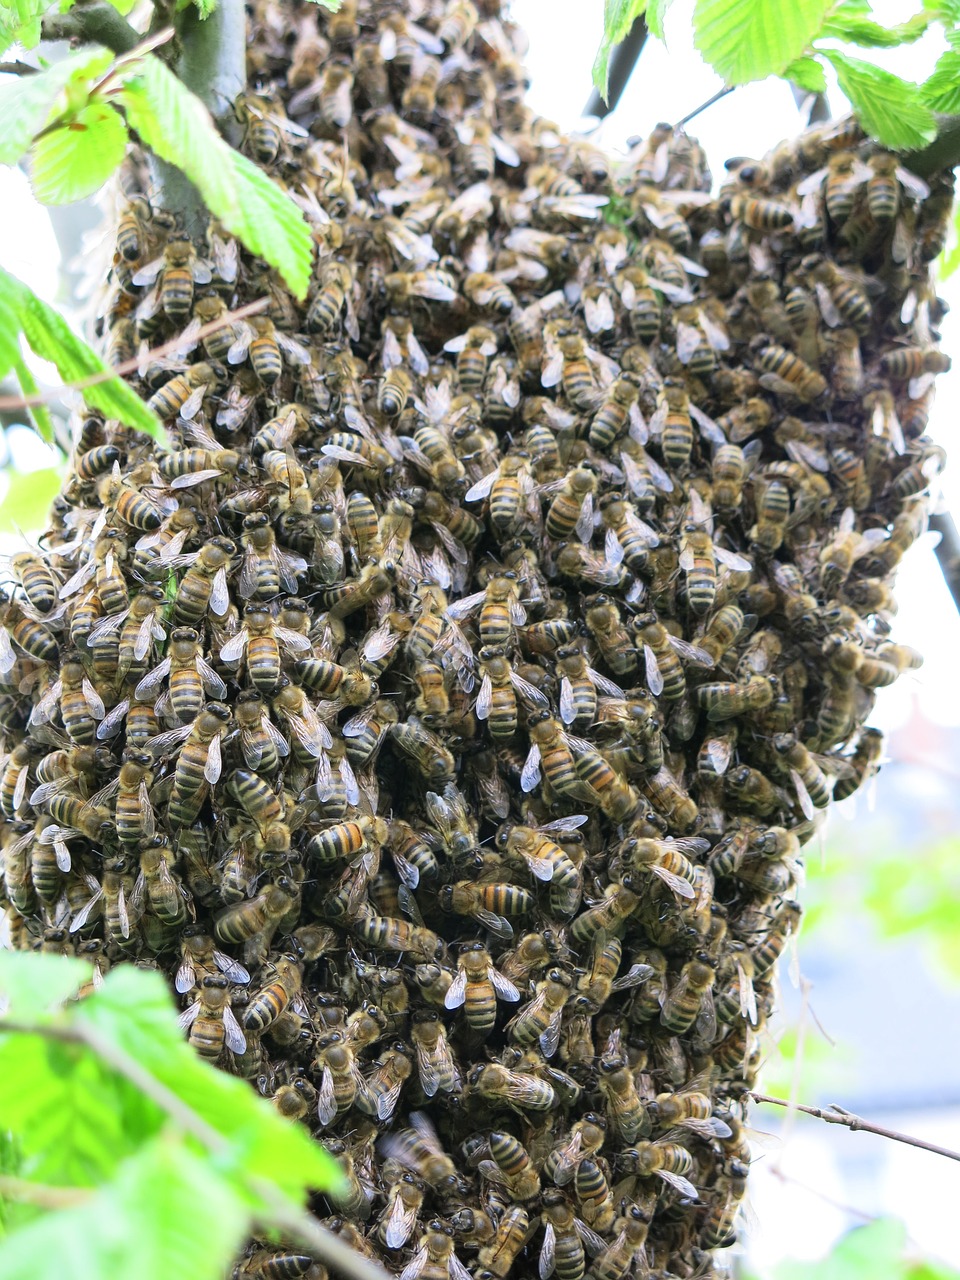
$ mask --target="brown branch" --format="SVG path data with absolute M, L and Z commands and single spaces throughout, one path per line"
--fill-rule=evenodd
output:
M 143 37 L 105 0 L 92 0 L 91 3 L 75 5 L 69 12 L 62 14 L 48 14 L 42 20 L 42 38 L 48 41 L 67 40 L 82 43 L 99 43 L 119 54 L 129 52 Z
M 28 397 L 0 396 L 0 412 L 28 408 L 61 398 L 65 392 L 84 389 L 136 371 L 145 359 L 159 359 L 185 346 L 185 335 L 181 334 L 167 342 L 114 367 L 109 367 L 97 374 Z M 187 341 L 198 342 L 238 320 L 262 312 L 270 306 L 270 298 L 263 297 L 202 326 Z
M 96 1053 L 105 1063 L 134 1084 L 144 1095 L 159 1106 L 181 1130 L 195 1138 L 210 1151 L 220 1156 L 230 1156 L 230 1142 L 195 1112 L 178 1096 L 123 1049 L 102 1036 L 96 1028 L 80 1021 L 69 1026 L 53 1023 L 34 1024 L 1 1019 L 0 1031 L 36 1035 L 68 1043 L 80 1044 Z M 281 1232 L 333 1270 L 352 1280 L 389 1280 L 386 1272 L 367 1258 L 357 1253 L 337 1235 L 321 1225 L 313 1216 L 293 1203 L 270 1181 L 247 1174 L 244 1179 L 266 1212 L 252 1211 L 263 1225 Z
M 49 1185 L 36 1183 L 10 1175 L 0 1175 L 0 1196 L 14 1202 L 31 1204 L 46 1209 L 55 1210 L 69 1208 L 85 1203 L 93 1193 L 90 1189 Z
M 749 1095 L 756 1102 L 775 1105 L 804 1113 L 832 1124 L 838 1124 L 848 1128 L 852 1132 L 863 1131 L 924 1150 L 960 1162 L 960 1153 L 894 1130 L 874 1124 L 835 1104 L 830 1104 L 827 1109 L 816 1108 L 751 1091 Z
M 19 61 L 15 61 L 9 62 L 5 61 L 0 63 L 0 74 L 7 74 L 20 76 L 24 77 L 34 75 L 39 72 L 39 68 L 30 65 Z

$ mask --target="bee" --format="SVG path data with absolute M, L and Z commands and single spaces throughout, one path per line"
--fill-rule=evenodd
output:
M 473 917 L 498 938 L 509 941 L 513 936 L 513 929 L 507 917 L 524 915 L 533 909 L 534 899 L 530 892 L 512 884 L 493 882 L 478 885 L 466 880 L 443 886 L 440 892 L 439 901 L 442 909 Z
M 217 537 L 204 544 L 198 552 L 189 556 L 189 568 L 179 583 L 173 605 L 173 620 L 179 626 L 197 626 L 202 622 L 208 610 L 220 618 L 226 613 L 230 599 L 226 575 L 236 551 L 235 545 L 230 539 Z
M 139 269 L 133 276 L 133 283 L 137 285 L 148 285 L 156 281 L 160 306 L 171 321 L 186 320 L 192 311 L 194 296 L 194 284 L 209 284 L 213 278 L 210 264 L 198 256 L 195 248 L 188 240 L 171 240 L 167 245 L 162 256 Z
M 242 627 L 219 649 L 222 662 L 237 662 L 246 657 L 248 674 L 257 691 L 266 694 L 275 694 L 281 681 L 282 653 L 298 654 L 310 650 L 310 641 L 298 632 L 278 625 L 265 605 L 251 601 L 245 607 Z M 322 735 L 316 730 L 309 736 L 317 742 Z
M 38 613 L 44 615 L 53 613 L 57 607 L 60 582 L 43 558 L 29 551 L 21 551 L 10 557 L 10 569 L 21 588 L 30 606 Z
M 591 1280 L 624 1280 L 635 1258 L 642 1255 L 651 1220 L 650 1213 L 634 1204 L 629 1206 L 621 1205 L 624 1211 L 614 1224 L 617 1234 L 592 1264 L 589 1274 Z
M 764 335 L 757 335 L 750 344 L 755 366 L 760 372 L 760 384 L 778 394 L 792 396 L 806 403 L 819 398 L 827 391 L 827 384 L 822 375 L 784 347 L 772 342 Z
M 416 926 L 403 919 L 372 914 L 359 916 L 356 920 L 351 922 L 351 927 L 361 939 L 375 949 L 410 953 L 424 962 L 434 961 L 443 951 L 444 945 L 441 939 L 431 931 L 421 926 Z
M 458 337 L 448 340 L 444 345 L 444 350 L 457 354 L 456 366 L 458 380 L 462 392 L 476 396 L 481 392 L 487 375 L 490 357 L 496 354 L 498 347 L 498 341 L 495 332 L 486 325 L 475 325 Z
M 243 943 L 259 936 L 266 945 L 278 925 L 297 900 L 295 885 L 286 877 L 280 876 L 275 883 L 267 886 L 254 898 L 227 907 L 216 916 L 214 928 L 215 937 L 222 942 L 233 944 Z
M 596 643 L 603 660 L 614 674 L 627 680 L 636 673 L 638 668 L 636 651 L 629 633 L 623 624 L 616 601 L 606 595 L 601 594 L 586 598 L 584 610 L 584 621 L 588 631 Z
M 397 1161 L 413 1172 L 444 1199 L 448 1199 L 459 1191 L 461 1181 L 454 1161 L 442 1146 L 436 1132 L 427 1115 L 421 1112 L 410 1112 L 411 1127 L 385 1136 L 381 1141 L 383 1154 Z
M 734 1159 L 720 1168 L 712 1190 L 716 1197 L 700 1229 L 700 1241 L 706 1249 L 726 1247 L 735 1242 L 736 1236 L 734 1224 L 745 1194 L 749 1165 L 742 1160 Z
M 470 1274 L 457 1257 L 451 1229 L 439 1219 L 433 1219 L 427 1225 L 427 1230 L 420 1238 L 417 1249 L 410 1261 L 400 1274 L 400 1280 L 471 1280 Z
M 307 846 L 307 852 L 321 862 L 332 862 L 352 858 L 369 847 L 378 848 L 387 843 L 391 835 L 386 820 L 363 814 L 357 820 L 339 823 L 312 837 Z
M 485 1179 L 505 1188 L 512 1197 L 518 1200 L 529 1200 L 540 1194 L 540 1178 L 526 1149 L 512 1134 L 493 1129 L 489 1134 L 488 1141 L 492 1160 L 480 1160 L 478 1170 Z
M 686 680 L 680 657 L 698 666 L 712 667 L 713 660 L 707 651 L 672 634 L 656 618 L 656 614 L 640 614 L 632 621 L 639 647 L 642 646 L 648 688 L 655 697 L 663 696 L 666 701 L 676 701 L 683 697 L 686 691 Z
M 794 227 L 794 211 L 791 207 L 776 200 L 759 198 L 748 195 L 734 195 L 730 201 L 730 212 L 733 219 L 740 221 L 752 230 L 770 232 L 790 230 Z
M 249 1001 L 243 1015 L 243 1028 L 261 1034 L 270 1027 L 297 998 L 301 989 L 303 972 L 302 965 L 292 955 L 284 955 L 271 965 L 265 974 L 267 982 Z
M 487 722 L 491 736 L 495 738 L 511 738 L 517 730 L 517 693 L 528 706 L 547 707 L 547 700 L 541 692 L 514 671 L 502 646 L 484 645 L 478 655 L 482 680 L 476 704 L 476 718 Z M 484 622 L 481 613 L 481 628 Z
M 494 1237 L 488 1244 L 482 1245 L 478 1252 L 478 1263 L 481 1269 L 476 1274 L 478 1280 L 488 1280 L 492 1277 L 503 1280 L 508 1276 L 529 1235 L 529 1217 L 527 1211 L 520 1205 L 511 1205 L 506 1208 L 497 1225 Z
M 497 1063 L 479 1063 L 468 1076 L 468 1088 L 471 1095 L 475 1095 L 497 1106 L 515 1109 L 523 1113 L 527 1111 L 550 1111 L 557 1105 L 557 1096 L 553 1086 L 547 1081 L 527 1072 L 514 1071 Z
M 540 828 L 509 824 L 501 827 L 497 834 L 496 845 L 507 859 L 522 862 L 535 878 L 550 883 L 549 898 L 551 912 L 561 916 L 571 916 L 577 909 L 582 887 L 581 876 L 578 868 L 563 849 L 552 839 L 553 835 L 569 834 L 586 821 L 581 815 L 556 820 Z
M 371 603 L 392 590 L 396 582 L 397 572 L 392 562 L 377 563 L 373 560 L 364 565 L 358 578 L 347 579 L 344 583 L 323 590 L 322 597 L 331 617 L 338 620 L 346 617 Z
M 693 1158 L 688 1150 L 675 1139 L 683 1135 L 683 1130 L 672 1130 L 654 1141 L 644 1141 L 621 1153 L 620 1161 L 622 1167 L 637 1176 L 643 1178 L 656 1176 L 683 1197 L 693 1200 L 698 1198 L 696 1189 L 687 1176 L 693 1169 Z
M 452 781 L 456 773 L 456 758 L 443 744 L 442 739 L 413 716 L 409 716 L 406 721 L 388 725 L 387 732 L 399 748 L 412 760 L 423 777 L 432 782 L 443 782 Z
M 242 542 L 244 550 L 244 558 L 239 577 L 239 590 L 243 599 L 270 599 L 283 591 L 296 594 L 298 588 L 297 576 L 306 573 L 308 565 L 304 559 L 278 547 L 274 531 L 266 513 L 256 512 L 244 517 Z
M 562 1012 L 571 994 L 572 982 L 568 974 L 557 968 L 548 970 L 543 980 L 537 983 L 534 996 L 507 1025 L 507 1032 L 512 1041 L 522 1046 L 538 1045 L 545 1058 L 553 1057 L 559 1046 Z
M 416 1229 L 425 1194 L 424 1184 L 410 1172 L 403 1172 L 390 1188 L 388 1198 L 377 1227 L 377 1235 L 387 1247 L 395 1249 L 403 1247 Z
M 189 1042 L 201 1057 L 212 1062 L 218 1061 L 225 1046 L 236 1053 L 243 1054 L 246 1049 L 246 1039 L 229 1003 L 230 982 L 224 974 L 207 974 L 200 980 L 198 998 L 178 1017 L 178 1025 L 184 1030 L 189 1029 Z
M 544 526 L 548 535 L 556 539 L 564 539 L 575 533 L 581 541 L 589 541 L 593 531 L 593 497 L 597 489 L 597 476 L 585 468 L 578 468 L 568 474 L 562 482 L 558 482 L 561 486 L 547 511 Z
M 411 1036 L 415 1050 L 418 1075 L 424 1094 L 432 1098 L 438 1092 L 459 1093 L 462 1087 L 461 1077 L 448 1042 L 444 1025 L 436 1009 L 418 1010 L 413 1016 L 411 1024 Z
M 221 700 L 227 696 L 227 687 L 200 652 L 200 634 L 192 628 L 178 627 L 171 632 L 167 657 L 152 671 L 141 679 L 134 690 L 134 697 L 145 701 L 156 695 L 169 676 L 169 701 L 175 716 L 183 723 L 192 722 L 198 715 L 203 704 L 205 691 L 212 699 Z
M 356 1062 L 354 1052 L 343 1033 L 335 1030 L 319 1038 L 316 1043 L 317 1054 L 313 1066 L 321 1072 L 321 1080 L 317 1098 L 317 1113 L 322 1128 L 332 1124 L 338 1114 L 352 1106 L 363 1083 Z
M 559 1280 L 583 1280 L 586 1270 L 586 1249 L 597 1255 L 605 1246 L 603 1239 L 575 1215 L 563 1192 L 552 1188 L 543 1194 L 541 1216 L 544 1226 L 544 1236 L 538 1264 L 540 1279 L 545 1280 L 555 1272 Z
M 221 739 L 231 718 L 230 709 L 222 703 L 208 702 L 191 725 L 162 735 L 147 744 L 151 749 L 155 759 L 177 742 L 184 741 L 178 756 L 168 808 L 168 819 L 171 824 L 182 827 L 189 826 L 196 820 L 210 786 L 219 780 L 222 767 Z

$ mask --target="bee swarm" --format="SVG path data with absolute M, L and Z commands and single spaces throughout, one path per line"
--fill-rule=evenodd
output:
M 663 125 L 616 164 L 583 138 L 567 138 L 523 105 L 522 39 L 492 0 L 408 5 L 254 5 L 243 148 L 301 204 L 319 247 L 314 285 L 301 307 L 262 266 L 214 231 L 198 245 L 145 196 L 141 162 L 131 157 L 104 329 L 114 363 L 190 330 L 189 353 L 142 363 L 137 387 L 167 424 L 173 452 L 93 416 L 79 424 L 73 467 L 39 551 L 14 557 L 0 640 L 5 758 L 0 785 L 4 903 L 15 946 L 162 968 L 182 998 L 184 1029 L 201 1055 L 244 1077 L 337 1154 L 351 1188 L 328 1222 L 403 1280 L 710 1275 L 735 1235 L 750 1159 L 743 1114 L 775 997 L 775 963 L 800 921 L 801 851 L 831 799 L 847 797 L 878 767 L 880 735 L 864 725 L 877 690 L 920 659 L 888 638 L 893 569 L 926 525 L 928 485 L 944 459 L 925 435 L 942 313 L 927 267 L 942 247 L 952 192 L 946 175 L 927 188 L 845 122 L 816 128 L 759 161 L 735 160 L 717 197 L 697 142 Z M 238 1267 L 245 1277 L 318 1274 L 314 1260 L 257 1243 Z M 267 309 L 197 333 L 261 297 Z

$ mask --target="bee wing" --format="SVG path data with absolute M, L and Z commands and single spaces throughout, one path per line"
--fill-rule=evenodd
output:
M 682 1175 L 661 1169 L 657 1171 L 657 1175 L 672 1188 L 688 1199 L 696 1200 L 698 1197 L 696 1189 L 690 1181 Z
M 644 644 L 644 655 L 647 685 L 651 693 L 657 698 L 662 692 L 664 687 L 664 682 L 655 653 L 649 645 Z
M 426 1246 L 422 1246 L 416 1252 L 410 1261 L 400 1274 L 397 1280 L 418 1280 L 426 1266 L 429 1256 Z
M 183 419 L 188 421 L 194 417 L 201 407 L 203 400 L 208 388 L 206 383 L 195 389 L 186 400 L 181 407 L 179 411 L 179 416 Z
M 155 834 L 155 819 L 147 785 L 145 781 L 141 781 L 138 790 L 138 800 L 144 834 L 148 840 Z M 169 878 L 169 870 L 166 873 Z
M 227 352 L 228 363 L 235 365 L 243 362 L 247 357 L 249 349 L 255 335 L 252 327 L 242 321 L 237 321 L 234 326 L 234 331 L 237 335 Z
M 92 896 L 74 917 L 69 927 L 71 933 L 78 931 L 85 926 L 93 912 L 94 907 L 102 900 L 103 894 L 102 886 L 96 888 Z
M 703 995 L 700 1010 L 696 1020 L 696 1028 L 699 1035 L 708 1042 L 716 1039 L 717 1029 L 717 1019 L 713 991 L 708 989 Z
M 245 650 L 248 638 L 247 628 L 242 628 L 220 648 L 220 657 L 225 662 L 231 662 L 240 660 Z
M 587 673 L 599 692 L 606 696 L 618 699 L 622 699 L 626 696 L 624 691 L 620 687 L 603 675 L 592 668 L 587 667 Z
M 318 1117 L 321 1127 L 325 1127 L 335 1120 L 338 1108 L 335 1095 L 333 1077 L 329 1066 L 325 1064 L 323 1068 L 321 1083 L 318 1092 Z
M 840 328 L 844 322 L 831 294 L 827 288 L 821 281 L 816 281 L 815 287 L 821 314 L 826 324 L 832 328 Z
M 490 139 L 491 145 L 495 155 L 505 166 L 516 167 L 521 163 L 519 155 L 515 149 L 502 138 L 496 134 L 491 134 Z
M 700 429 L 700 433 L 715 446 L 724 445 L 727 441 L 723 431 L 715 421 L 695 405 L 691 403 L 689 407 L 691 417 L 697 424 Z
M 688 364 L 701 344 L 702 335 L 699 329 L 682 321 L 676 321 L 676 355 L 682 364 Z
M 464 501 L 478 501 L 489 496 L 494 483 L 498 477 L 499 472 L 495 470 L 476 482 L 467 492 L 464 496 Z
M 418 1214 L 418 1206 L 414 1205 L 408 1208 L 401 1197 L 398 1195 L 393 1198 L 385 1221 L 384 1242 L 390 1248 L 401 1248 L 410 1237 L 416 1225 Z
M 464 968 L 460 966 L 456 976 L 447 991 L 444 1000 L 444 1006 L 448 1009 L 455 1009 L 461 1006 L 465 1001 L 467 984 L 467 974 Z
M 539 746 L 535 742 L 531 746 L 521 773 L 521 789 L 526 793 L 533 791 L 541 781 L 541 755 Z
M 797 194 L 802 197 L 817 192 L 821 187 L 828 172 L 828 168 L 824 167 L 809 175 L 799 183 L 796 188 Z
M 289 363 L 296 365 L 309 365 L 311 360 L 311 353 L 304 345 L 285 333 L 277 330 L 276 339 Z
M 564 675 L 561 681 L 559 705 L 562 722 L 567 725 L 572 724 L 577 715 L 573 688 L 568 676 Z
M 658 864 L 652 864 L 649 869 L 680 897 L 692 900 L 696 895 L 693 886 L 686 880 Z
M 588 1253 L 592 1256 L 596 1256 L 606 1249 L 608 1242 L 595 1232 L 580 1219 L 575 1217 L 574 1221 L 575 1227 Z
M 242 964 L 218 950 L 214 950 L 213 959 L 218 969 L 232 982 L 243 985 L 250 981 L 250 974 Z
M 575 533 L 579 540 L 585 543 L 589 543 L 592 537 L 594 526 L 594 503 L 592 494 L 588 494 L 583 504 L 575 526 Z
M 758 1020 L 758 1011 L 755 993 L 751 976 L 742 964 L 738 964 L 738 978 L 740 1001 L 740 1007 L 742 1016 L 755 1026 Z
M 293 653 L 307 653 L 311 648 L 310 640 L 301 633 L 281 626 L 274 626 L 274 634 L 279 643 L 287 650 Z
M 481 591 L 453 603 L 445 610 L 447 618 L 457 621 L 466 617 L 471 613 L 485 600 L 486 591 Z
M 625 552 L 614 529 L 608 527 L 605 532 L 604 549 L 604 557 L 608 565 L 612 568 L 617 568 L 623 563 Z
M 483 908 L 479 908 L 472 912 L 473 916 L 498 939 L 507 942 L 511 941 L 514 935 L 513 927 L 506 918 Z
M 559 349 L 548 354 L 546 350 L 541 377 L 541 385 L 545 388 L 550 388 L 559 384 L 562 375 L 563 365 L 563 355 Z
M 511 670 L 511 682 L 523 700 L 528 704 L 539 707 L 545 708 L 549 706 L 549 701 L 545 695 L 533 685 Z
M 641 984 L 649 978 L 654 972 L 654 968 L 647 964 L 635 962 L 624 976 L 614 981 L 612 985 L 612 991 L 626 990 Z
M 706 651 L 669 633 L 669 642 L 676 653 L 687 661 L 699 666 L 711 668 L 715 665 L 711 656 Z
M 714 546 L 713 550 L 716 560 L 731 569 L 738 571 L 748 572 L 752 570 L 752 562 L 745 557 L 721 547 Z
M 555 1054 L 559 1046 L 562 1020 L 562 1010 L 557 1010 L 552 1016 L 547 1027 L 541 1034 L 539 1038 L 539 1044 L 544 1057 L 549 1058 Z
M 175 977 L 175 988 L 178 993 L 183 994 L 192 988 L 195 982 L 196 976 L 194 965 L 191 959 L 185 958 L 182 962 L 177 971 Z
M 802 777 L 797 770 L 791 769 L 790 773 L 796 792 L 798 803 L 801 811 L 808 820 L 813 820 L 815 812 L 815 807 Z
M 74 594 L 92 578 L 96 571 L 96 562 L 90 561 L 70 577 L 61 587 L 58 593 L 58 598 L 63 601 Z
M 204 658 L 197 656 L 197 670 L 207 691 L 213 699 L 221 700 L 225 698 L 227 693 L 227 687 L 225 683 Z
M 491 967 L 488 970 L 488 977 L 499 999 L 509 1002 L 518 1002 L 521 998 L 521 994 L 516 986 L 495 968 Z
M 209 784 L 214 784 L 219 780 L 222 769 L 221 740 L 218 734 L 210 742 L 204 769 L 204 777 Z
M 226 1044 L 234 1053 L 241 1054 L 246 1052 L 247 1045 L 246 1038 L 231 1008 L 227 1005 L 223 1012 L 223 1020 Z
M 556 1235 L 554 1226 L 552 1222 L 547 1222 L 544 1232 L 544 1237 L 538 1263 L 538 1274 L 541 1280 L 548 1280 L 555 1268 L 556 1262 Z
M 132 277 L 132 283 L 142 286 L 153 283 L 159 274 L 164 264 L 164 258 L 162 256 L 140 268 Z
M 170 753 L 172 748 L 180 746 L 189 734 L 192 726 L 188 724 L 165 732 L 148 739 L 145 745 L 147 749 L 151 751 L 154 760 L 158 760 L 163 756 Z
M 197 1000 L 181 1013 L 177 1019 L 177 1025 L 182 1030 L 188 1030 L 199 1015 L 201 1007 L 201 1002 Z
M 407 337 L 407 347 L 411 366 L 415 373 L 421 376 L 427 375 L 429 368 L 429 360 L 422 346 L 412 333 Z
M 102 720 L 106 714 L 104 705 L 102 699 L 88 679 L 84 677 L 82 683 L 82 691 L 89 710 L 92 716 L 98 720 Z
M 492 708 L 492 682 L 488 673 L 483 677 L 475 708 L 475 712 L 478 719 L 483 720 L 488 719 Z
M 168 656 L 156 668 L 141 679 L 135 688 L 134 695 L 138 700 L 145 701 L 159 693 L 171 669 L 171 660 Z

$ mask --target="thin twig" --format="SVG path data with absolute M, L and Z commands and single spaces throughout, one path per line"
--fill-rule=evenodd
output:
M 7 74 L 21 76 L 29 76 L 38 74 L 39 68 L 33 66 L 19 61 L 5 62 L 0 62 L 0 74 Z
M 83 379 L 63 384 L 59 387 L 27 397 L 6 396 L 0 397 L 0 411 L 22 409 L 60 399 L 67 392 L 83 389 L 134 372 L 148 359 L 159 359 L 185 346 L 185 335 L 181 334 L 156 348 L 151 349 L 129 360 Z M 270 306 L 270 298 L 262 297 L 200 327 L 187 341 L 198 342 L 241 319 L 261 312 Z
M 66 1026 L 59 1024 L 34 1024 L 4 1019 L 0 1023 L 0 1031 L 38 1035 L 63 1042 L 81 1044 L 95 1052 L 101 1059 L 136 1086 L 145 1096 L 158 1105 L 183 1132 L 193 1136 L 216 1155 L 230 1155 L 230 1143 L 180 1098 L 124 1050 L 101 1036 L 95 1028 L 83 1023 Z M 328 1267 L 351 1280 L 389 1280 L 384 1270 L 352 1249 L 334 1233 L 325 1228 L 310 1214 L 296 1206 L 268 1180 L 247 1174 L 245 1181 L 267 1211 L 256 1215 L 263 1225 L 277 1230 L 315 1256 Z
M 46 1209 L 55 1210 L 75 1207 L 88 1201 L 93 1192 L 86 1188 L 56 1186 L 36 1183 L 10 1175 L 0 1175 L 0 1196 L 14 1202 L 31 1204 Z
M 863 1131 L 924 1150 L 960 1162 L 960 1153 L 923 1140 L 870 1122 L 836 1104 L 830 1104 L 827 1109 L 816 1108 L 751 1091 L 749 1096 L 756 1102 L 775 1105 L 804 1113 L 832 1124 L 838 1124 L 848 1128 L 853 1132 Z
M 691 120 L 732 92 L 738 86 L 724 86 L 723 88 L 676 123 L 675 128 L 679 129 L 684 126 Z

